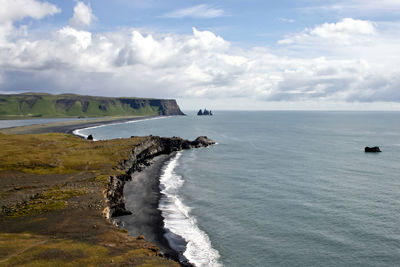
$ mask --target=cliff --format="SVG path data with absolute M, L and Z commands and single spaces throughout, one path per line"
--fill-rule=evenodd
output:
M 204 136 L 200 136 L 196 140 L 191 141 L 176 137 L 171 138 L 152 136 L 133 149 L 128 159 L 124 160 L 119 166 L 119 169 L 123 170 L 124 174 L 118 175 L 110 176 L 109 182 L 104 192 L 104 194 L 106 201 L 106 207 L 103 212 L 104 216 L 109 219 L 113 217 L 131 214 L 131 212 L 125 209 L 125 200 L 123 194 L 123 189 L 126 181 L 131 180 L 131 176 L 135 171 L 140 171 L 147 166 L 152 158 L 161 154 L 167 154 L 184 149 L 206 147 L 216 143 Z
M 191 141 L 179 138 L 139 137 L 92 142 L 68 134 L 52 133 L 47 134 L 7 135 L 0 133 L 0 215 L 0 265 L 11 266 L 20 266 L 34 263 L 41 266 L 56 265 L 135 266 L 179 266 L 178 262 L 165 257 L 156 245 L 147 241 L 142 236 L 132 237 L 125 230 L 117 228 L 108 218 L 129 213 L 125 208 L 123 188 L 126 181 L 130 179 L 132 174 L 150 164 L 148 160 L 157 155 L 170 153 L 185 148 L 208 146 L 214 142 L 204 137 Z
M 20 94 L 0 95 L 0 118 L 6 119 L 9 118 L 22 118 L 41 117 L 45 118 L 54 117 L 95 117 L 110 116 L 155 115 L 184 115 L 177 104 L 175 100 L 135 98 L 115 98 L 69 94 L 55 95 L 39 93 L 26 93 Z

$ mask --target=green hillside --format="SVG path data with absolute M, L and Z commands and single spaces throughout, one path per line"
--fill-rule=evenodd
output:
M 31 118 L 80 117 L 126 116 L 135 115 L 183 115 L 175 100 L 154 99 L 132 98 L 116 98 L 89 96 L 70 94 L 55 95 L 39 93 L 23 93 L 25 94 L 0 95 L 0 119 Z

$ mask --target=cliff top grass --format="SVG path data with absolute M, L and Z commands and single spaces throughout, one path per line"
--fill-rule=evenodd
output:
M 83 171 L 92 172 L 90 171 L 98 172 L 104 169 L 110 170 L 110 175 L 112 175 L 111 170 L 118 172 L 116 168 L 120 162 L 128 158 L 132 148 L 144 140 L 146 137 L 140 137 L 93 142 L 82 139 L 69 134 L 54 133 L 42 134 L 20 135 L 9 135 L 0 133 L 0 170 L 11 170 L 35 174 L 65 174 Z
M 0 134 L 0 266 L 125 266 L 129 265 L 140 266 L 179 266 L 176 262 L 160 257 L 156 246 L 144 240 L 131 237 L 124 231 L 119 229 L 102 217 L 102 211 L 105 207 L 102 191 L 110 176 L 124 173 L 118 165 L 128 159 L 132 150 L 147 137 L 138 137 L 95 142 L 82 139 L 69 134 L 54 133 L 44 134 L 12 135 Z

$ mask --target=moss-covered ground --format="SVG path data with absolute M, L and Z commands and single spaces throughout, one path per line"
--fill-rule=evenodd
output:
M 144 240 L 131 237 L 123 230 L 117 228 L 100 214 L 104 208 L 104 200 L 102 191 L 110 176 L 123 173 L 118 167 L 120 163 L 128 158 L 132 149 L 147 138 L 143 137 L 92 142 L 67 134 L 51 134 L 25 135 L 12 135 L 0 134 L 0 266 L 179 266 L 177 263 L 160 256 L 156 246 Z

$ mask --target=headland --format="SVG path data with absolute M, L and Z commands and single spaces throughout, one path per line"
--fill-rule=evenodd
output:
M 138 265 L 145 264 L 165 266 L 179 266 L 177 253 L 170 248 L 164 237 L 162 217 L 156 206 L 160 194 L 158 186 L 160 168 L 174 151 L 211 145 L 211 141 L 204 138 L 191 142 L 180 138 L 136 137 L 114 140 L 92 142 L 67 134 L 75 129 L 109 123 L 122 122 L 133 118 L 115 118 L 108 121 L 102 120 L 76 123 L 72 122 L 67 125 L 50 125 L 13 128 L 14 133 L 26 133 L 24 134 L 0 134 L 0 142 L 3 149 L 0 155 L 0 204 L 2 208 L 0 222 L 0 264 L 16 266 L 34 262 L 38 264 L 61 264 L 69 262 L 102 266 Z M 144 223 L 138 225 L 138 231 L 133 234 L 145 233 L 134 237 L 121 228 L 116 227 L 117 222 L 113 217 L 130 213 L 125 208 L 123 189 L 125 183 L 143 171 L 141 187 L 154 194 L 143 194 L 137 209 L 131 211 L 137 222 L 147 222 L 147 229 L 143 230 Z M 26 134 L 30 131 L 38 133 L 49 132 L 40 134 Z

